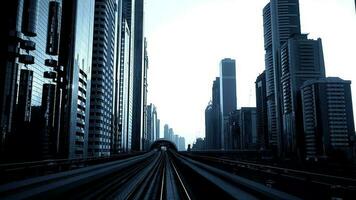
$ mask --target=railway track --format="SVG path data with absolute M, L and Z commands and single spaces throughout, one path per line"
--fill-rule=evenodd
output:
M 194 160 L 186 156 L 179 154 L 172 150 L 156 149 L 144 154 L 125 159 L 97 165 L 60 173 L 32 178 L 25 180 L 0 185 L 0 199 L 24 199 L 28 198 L 37 199 L 141 199 L 145 200 L 154 199 L 179 199 L 186 200 L 219 198 L 220 199 L 300 199 L 297 197 L 261 184 Z
M 194 160 L 202 162 L 211 166 L 216 166 L 225 170 L 235 174 L 242 174 L 250 179 L 254 179 L 272 187 L 294 194 L 301 196 L 302 198 L 319 199 L 335 198 L 344 199 L 353 199 L 356 194 L 356 179 L 349 177 L 343 177 L 325 174 L 293 169 L 279 167 L 242 161 L 239 161 L 223 158 L 190 154 L 183 154 L 186 156 Z

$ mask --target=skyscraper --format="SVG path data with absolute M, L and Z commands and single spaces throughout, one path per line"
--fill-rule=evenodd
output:
M 281 93 L 282 97 L 283 123 L 283 132 L 285 137 L 282 136 L 283 154 L 288 157 L 298 157 L 304 154 L 304 149 L 303 145 L 304 141 L 302 132 L 303 132 L 302 108 L 300 94 L 300 88 L 304 82 L 308 80 L 317 79 L 325 77 L 325 70 L 322 46 L 320 37 L 318 40 L 307 39 L 307 35 L 296 35 L 298 34 L 292 36 L 287 42 L 282 45 L 280 50 L 281 54 L 281 63 L 280 63 L 282 72 L 281 77 L 282 92 Z
M 213 107 L 210 101 L 209 103 L 205 110 L 205 132 L 206 148 L 209 149 L 214 149 L 214 144 L 213 146 L 214 140 L 214 124 L 216 123 L 214 120 L 214 116 Z
M 222 143 L 224 149 L 230 149 L 232 148 L 230 142 L 231 142 L 231 138 L 227 135 L 228 131 L 227 132 L 228 117 L 229 113 L 235 110 L 236 110 L 237 105 L 235 104 L 237 103 L 236 96 L 236 77 L 235 60 L 228 58 L 226 58 L 221 61 L 220 66 L 220 107 L 221 117 Z
M 94 28 L 93 41 L 93 49 L 92 68 L 90 109 L 89 132 L 88 153 L 92 156 L 110 155 L 113 128 L 112 124 L 113 120 L 113 106 L 114 98 L 113 100 L 114 82 L 114 59 L 115 49 L 116 15 L 117 7 L 116 0 L 112 0 L 102 1 L 96 0 L 95 3 Z
M 131 151 L 132 122 L 133 93 L 133 80 L 132 45 L 131 41 L 133 37 L 132 32 L 132 0 L 120 0 L 118 3 L 117 22 L 118 24 L 117 28 L 116 54 L 116 61 L 114 83 L 115 81 L 114 90 L 114 106 L 113 133 L 112 152 L 114 153 Z
M 282 73 L 280 63 L 280 48 L 292 35 L 301 33 L 300 21 L 299 8 L 299 0 L 271 0 L 271 14 L 272 36 L 272 51 L 273 57 L 274 79 L 275 92 L 276 114 L 277 130 L 279 135 L 278 142 L 279 151 L 280 155 L 284 155 L 286 151 L 284 144 L 285 138 L 287 137 L 283 131 L 282 121 L 282 114 L 283 110 L 282 105 L 282 94 L 281 75 Z
M 169 136 L 169 128 L 168 124 L 165 124 L 164 127 L 164 139 L 169 140 L 170 139 Z
M 271 7 L 269 2 L 263 9 L 263 15 L 264 37 L 265 60 L 266 86 L 267 109 L 268 131 L 268 145 L 273 151 L 277 151 L 278 147 L 278 136 L 276 112 L 275 90 L 274 75 L 273 59 L 272 46 L 272 30 L 271 11 Z
M 147 111 L 147 100 L 148 86 L 147 79 L 148 61 L 147 44 L 147 40 L 148 39 L 144 38 L 144 54 L 143 59 L 144 57 L 143 68 L 143 77 L 142 82 L 143 80 L 142 97 L 143 116 L 142 121 L 142 139 L 141 139 L 143 142 L 149 140 L 151 141 L 152 138 L 149 138 L 153 136 L 148 136 L 147 129 L 148 124 L 147 123 L 148 114 Z M 142 149 L 144 149 L 147 147 L 143 146 Z
M 314 160 L 331 158 L 340 160 L 353 158 L 353 153 L 355 132 L 352 103 L 351 89 L 350 87 L 351 81 L 345 81 L 336 77 L 322 78 L 324 79 L 306 81 L 301 88 L 301 93 L 303 112 L 303 121 L 304 127 L 306 159 L 312 159 Z
M 220 78 L 218 77 L 217 76 L 213 83 L 212 92 L 212 103 L 213 121 L 214 121 L 213 128 L 213 133 L 214 131 L 212 142 L 212 149 L 221 149 L 222 147 L 222 142 L 221 123 L 221 117 L 220 98 Z
M 265 50 L 266 52 L 265 56 L 266 70 L 266 81 L 268 118 L 268 124 L 270 144 L 272 145 L 272 149 L 277 149 L 281 156 L 284 152 L 282 142 L 286 136 L 283 132 L 282 125 L 282 93 L 281 95 L 282 87 L 280 82 L 282 73 L 280 63 L 280 48 L 293 34 L 300 34 L 301 30 L 300 26 L 299 5 L 299 0 L 271 0 L 269 4 L 267 4 L 263 11 L 264 25 Z
M 86 157 L 87 153 L 89 120 L 91 74 L 92 60 L 93 31 L 94 13 L 94 1 L 67 0 L 63 0 L 61 28 L 61 37 L 59 55 L 59 65 L 64 67 L 64 71 L 60 73 L 63 81 L 57 88 L 57 101 L 58 108 L 60 109 L 60 120 L 56 120 L 60 126 L 56 128 L 59 132 L 59 152 L 61 157 L 72 158 Z
M 266 71 L 263 72 L 263 73 L 258 76 L 255 83 L 256 93 L 256 109 L 257 137 L 257 141 L 258 149 L 267 149 L 269 141 L 268 136 L 268 116 L 267 111 L 266 80 Z
M 157 123 L 155 124 L 157 124 L 156 129 L 156 139 L 160 139 L 161 138 L 160 133 L 160 119 L 157 119 Z
M 157 136 L 157 129 L 158 131 L 157 125 L 158 127 L 157 120 L 157 112 L 156 108 L 153 104 L 149 104 L 147 107 L 147 126 L 146 130 L 147 134 L 147 138 L 144 138 L 144 149 L 147 150 L 149 149 L 151 144 L 156 140 L 158 139 Z
M 144 45 L 143 28 L 144 14 L 143 16 L 144 8 L 144 0 L 133 0 L 132 3 L 133 8 L 132 25 L 132 30 L 131 47 L 131 51 L 133 60 L 133 89 L 132 126 L 132 136 L 131 143 L 132 150 L 136 151 L 140 151 L 142 148 L 142 143 L 144 116 L 144 79 L 145 68 L 144 61 Z
M 185 151 L 186 150 L 185 145 L 185 138 L 183 137 L 179 137 L 179 143 L 178 150 L 181 151 Z

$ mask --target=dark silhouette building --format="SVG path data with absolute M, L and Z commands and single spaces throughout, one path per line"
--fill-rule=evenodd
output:
M 282 94 L 283 125 L 283 132 L 285 137 L 282 137 L 283 148 L 285 156 L 298 158 L 299 157 L 303 157 L 304 148 L 303 129 L 302 110 L 300 94 L 300 88 L 305 81 L 310 80 L 317 79 L 325 77 L 325 71 L 323 53 L 321 39 L 315 40 L 307 39 L 307 35 L 303 34 L 304 35 L 293 35 L 287 42 L 282 45 L 280 50 L 281 56 L 281 63 L 280 63 L 282 72 L 281 77 L 282 91 L 281 96 Z
M 262 149 L 263 150 L 268 148 L 269 146 L 268 129 L 268 115 L 267 111 L 266 80 L 266 72 L 264 71 L 263 73 L 258 76 L 255 83 L 256 95 L 256 123 L 257 129 L 256 127 L 257 135 L 257 145 L 258 149 Z
M 214 116 L 213 107 L 210 101 L 209 103 L 205 110 L 205 130 L 206 148 L 209 149 L 214 149 L 214 135 L 215 132 L 214 128 L 214 124 L 217 122 L 214 120 Z
M 228 117 L 229 113 L 235 110 L 237 106 L 236 93 L 236 73 L 235 60 L 228 58 L 226 58 L 221 61 L 220 66 L 220 102 L 221 122 L 222 148 L 227 150 L 232 148 L 231 143 L 231 139 L 228 134 Z
M 314 160 L 325 159 L 343 160 L 346 159 L 350 160 L 353 158 L 355 138 L 355 131 L 353 114 L 351 90 L 350 85 L 352 81 L 346 81 L 336 77 L 322 78 L 324 79 L 306 81 L 301 88 L 302 105 L 303 109 L 303 115 L 305 142 L 306 159 L 310 159 Z
M 242 107 L 240 110 L 240 125 L 241 145 L 242 149 L 256 149 L 257 144 L 256 117 L 256 108 L 254 107 Z
M 213 121 L 214 121 L 213 128 L 214 136 L 213 134 L 213 139 L 212 148 L 215 149 L 221 149 L 222 147 L 222 142 L 221 123 L 221 117 L 220 98 L 220 78 L 218 77 L 215 78 L 217 79 L 213 82 L 212 93 L 212 103 Z
M 278 150 L 279 155 L 284 155 L 285 153 L 283 142 L 287 136 L 283 133 L 283 125 L 282 90 L 281 79 L 282 73 L 280 63 L 280 48 L 293 34 L 301 34 L 299 8 L 299 0 L 271 0 L 269 4 L 267 4 L 263 11 L 264 23 L 265 50 L 266 76 L 267 100 L 268 98 L 267 106 L 269 115 L 268 118 L 270 144 L 273 150 Z
M 239 150 L 243 149 L 242 146 L 241 126 L 240 115 L 241 114 L 240 110 L 236 110 L 232 112 L 230 112 L 229 117 L 229 126 L 228 133 L 231 139 L 232 147 L 233 150 L 237 149 Z
M 144 80 L 146 69 L 145 71 L 144 54 L 144 39 L 143 35 L 144 7 L 144 0 L 135 0 L 131 2 L 133 7 L 132 24 L 131 28 L 133 38 L 131 40 L 131 48 L 133 67 L 133 83 L 132 122 L 132 127 L 131 150 L 138 151 L 142 150 L 142 140 L 144 127 L 144 101 L 145 95 Z
M 116 25 L 117 7 L 116 0 L 112 0 L 102 1 L 96 0 L 95 3 L 94 28 L 93 39 L 93 44 L 91 80 L 91 92 L 90 107 L 89 130 L 88 153 L 91 156 L 105 156 L 110 155 L 112 139 L 113 128 L 112 124 L 113 120 L 113 111 L 114 73 L 115 39 Z
M 53 91 L 55 88 L 55 67 L 48 64 L 57 62 L 59 35 L 60 7 L 61 1 L 54 2 L 47 0 L 16 0 L 7 2 L 0 9 L 1 16 L 0 21 L 3 26 L 0 32 L 2 38 L 0 46 L 1 55 L 0 60 L 1 65 L 0 74 L 0 102 L 1 106 L 0 111 L 0 157 L 15 160 L 29 160 L 42 159 L 54 157 L 56 149 L 52 148 L 57 141 L 53 134 L 53 118 L 54 112 L 53 108 L 54 98 Z
M 268 117 L 267 116 L 268 123 L 268 145 L 272 150 L 277 151 L 278 147 L 278 138 L 277 121 L 276 114 L 277 116 L 276 109 L 275 89 L 274 76 L 273 58 L 272 43 L 272 28 L 271 7 L 269 2 L 263 9 L 263 15 L 264 37 L 265 60 L 266 86 L 267 109 Z

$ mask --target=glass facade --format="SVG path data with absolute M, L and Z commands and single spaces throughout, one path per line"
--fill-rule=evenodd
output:
M 79 0 L 75 1 L 67 0 L 63 0 L 61 37 L 59 63 L 64 67 L 64 82 L 62 97 L 61 111 L 60 144 L 60 156 L 68 158 L 79 158 L 87 156 L 89 120 L 91 73 L 92 63 L 92 50 L 93 32 L 94 10 L 94 1 L 83 1 Z

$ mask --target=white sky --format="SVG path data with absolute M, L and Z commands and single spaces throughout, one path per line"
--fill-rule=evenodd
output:
M 237 106 L 255 106 L 255 89 L 254 83 L 256 78 L 264 69 L 264 62 L 262 10 L 269 0 L 146 0 L 145 7 L 145 32 L 148 42 L 149 67 L 148 76 L 148 102 L 156 105 L 158 110 L 158 116 L 161 120 L 161 126 L 167 123 L 173 128 L 175 133 L 185 137 L 186 143 L 193 143 L 197 137 L 204 137 L 205 131 L 205 123 L 204 119 L 205 109 L 211 97 L 212 82 L 218 74 L 219 63 L 221 59 L 228 57 L 236 59 L 237 75 Z M 344 79 L 352 81 L 353 99 L 356 99 L 356 16 L 354 4 L 354 0 L 300 0 L 300 8 L 302 33 L 310 33 L 309 38 L 322 38 L 327 76 L 338 76 Z M 161 137 L 163 137 L 163 128 L 161 128 Z

